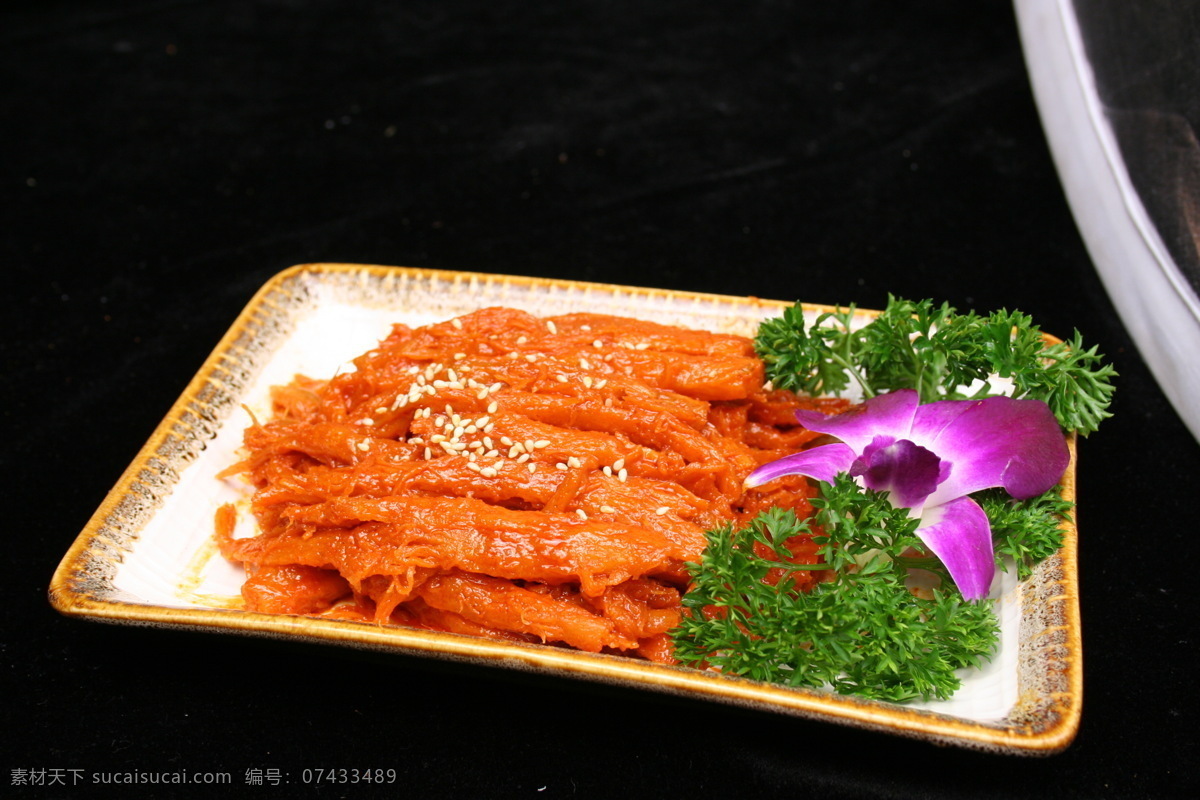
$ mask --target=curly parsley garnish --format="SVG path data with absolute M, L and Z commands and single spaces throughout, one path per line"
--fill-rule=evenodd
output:
M 1002 310 L 983 316 L 973 312 L 959 313 L 945 302 L 939 306 L 928 300 L 917 302 L 891 297 L 881 315 L 861 328 L 851 328 L 855 306 L 821 314 L 812 326 L 806 324 L 799 304 L 785 310 L 781 317 L 762 322 L 754 344 L 775 387 L 817 395 L 842 393 L 855 383 L 867 398 L 898 389 L 916 389 L 923 402 L 980 397 L 993 392 L 987 385 L 967 393 L 962 388 L 995 376 L 1012 381 L 1012 397 L 1040 399 L 1048 405 L 1064 429 L 1086 436 L 1108 417 L 1115 371 L 1094 348 L 1085 348 L 1078 330 L 1070 342 L 1047 344 L 1042 332 L 1025 313 Z
M 831 687 L 834 691 L 895 702 L 948 698 L 961 684 L 956 669 L 978 666 L 990 657 L 998 643 L 998 622 L 990 604 L 965 602 L 954 588 L 933 590 L 931 600 L 915 596 L 905 585 L 910 569 L 937 568 L 936 559 L 905 554 L 921 543 L 913 535 L 916 523 L 903 509 L 894 509 L 882 494 L 861 488 L 844 475 L 833 484 L 823 484 L 813 522 L 822 530 L 814 538 L 824 563 L 816 567 L 790 564 L 756 555 L 755 542 L 786 559 L 783 543 L 792 536 L 814 532 L 809 521 L 798 519 L 791 510 L 772 509 L 760 514 L 745 528 L 724 527 L 711 532 L 703 563 L 691 565 L 695 583 L 684 598 L 685 619 L 673 633 L 676 657 L 684 663 L 712 666 L 724 673 L 792 686 Z M 787 577 L 773 586 L 763 580 L 771 569 L 833 569 L 835 578 L 803 593 Z

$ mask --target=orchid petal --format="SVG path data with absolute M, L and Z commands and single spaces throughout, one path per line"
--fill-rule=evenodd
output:
M 999 396 L 971 402 L 960 402 L 963 411 L 946 407 L 944 401 L 921 406 L 916 413 L 913 441 L 931 450 L 951 466 L 949 478 L 926 501 L 933 506 L 986 488 L 1002 487 L 1014 498 L 1025 499 L 1045 493 L 1059 481 L 1069 462 L 1069 451 L 1058 423 L 1047 405 L 1039 400 L 1020 400 Z M 931 437 L 920 435 L 930 433 L 936 428 L 937 432 Z
M 794 413 L 799 422 L 810 430 L 834 436 L 853 448 L 856 453 L 860 453 L 879 435 L 890 436 L 895 439 L 907 438 L 918 408 L 919 398 L 916 392 L 911 390 L 900 390 L 871 398 L 861 405 L 838 415 L 827 416 L 818 412 L 801 410 Z
M 935 507 L 926 507 L 916 534 L 943 563 L 965 599 L 970 600 L 981 599 L 988 594 L 995 572 L 995 561 L 989 520 L 982 508 L 971 499 L 964 497 Z
M 920 507 L 946 477 L 950 468 L 933 452 L 906 439 L 891 442 L 887 437 L 879 436 L 865 449 L 861 457 L 855 461 L 850 470 L 850 474 L 855 477 L 862 476 L 864 485 L 873 490 L 889 492 L 892 505 L 912 508 Z
M 788 475 L 800 474 L 826 482 L 832 482 L 837 474 L 848 471 L 858 454 L 848 445 L 839 443 L 815 447 L 768 463 L 756 469 L 747 477 L 745 485 L 750 488 L 761 485 L 775 479 Z

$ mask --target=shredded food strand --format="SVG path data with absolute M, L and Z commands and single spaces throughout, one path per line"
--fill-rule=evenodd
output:
M 259 535 L 235 539 L 236 510 L 226 505 L 217 514 L 216 535 L 222 554 L 246 567 L 243 597 L 247 610 L 364 620 L 521 642 L 541 642 L 673 662 L 668 631 L 678 623 L 688 579 L 685 563 L 701 560 L 707 530 L 732 520 L 745 522 L 769 506 L 788 507 L 807 517 L 813 490 L 803 477 L 772 482 L 768 491 L 742 490 L 743 480 L 754 467 L 800 449 L 817 436 L 796 424 L 793 413 L 800 406 L 831 413 L 845 409 L 845 401 L 805 398 L 763 387 L 763 369 L 749 339 L 612 316 L 580 314 L 541 318 L 513 309 L 490 308 L 419 329 L 396 324 L 388 338 L 353 362 L 354 369 L 325 381 L 302 377 L 272 390 L 273 418 L 246 429 L 244 458 L 221 477 L 242 476 L 255 487 L 250 504 Z M 808 539 L 788 543 L 797 563 L 816 563 L 815 548 Z M 812 571 L 800 571 L 799 581 L 815 580 Z

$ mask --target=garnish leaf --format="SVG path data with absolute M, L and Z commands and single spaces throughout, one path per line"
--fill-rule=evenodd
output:
M 922 402 L 981 397 L 991 393 L 986 384 L 979 390 L 963 390 L 994 375 L 1013 382 L 1012 396 L 1046 401 L 1063 428 L 1087 436 L 1108 416 L 1116 372 L 1093 347 L 1085 348 L 1078 330 L 1070 342 L 1050 344 L 1029 316 L 1018 311 L 1002 310 L 983 317 L 973 312 L 959 313 L 947 303 L 936 305 L 928 299 L 917 302 L 889 296 L 888 305 L 875 320 L 856 330 L 851 329 L 854 307 L 822 314 L 807 327 L 799 304 L 761 325 L 754 344 L 774 386 L 812 394 L 837 394 L 857 382 L 866 398 L 898 389 L 916 389 Z

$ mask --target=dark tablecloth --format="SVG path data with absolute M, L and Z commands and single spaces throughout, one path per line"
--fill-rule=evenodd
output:
M 21 787 L 30 772 L 229 771 L 244 796 L 357 796 L 379 787 L 251 785 L 248 770 L 396 769 L 395 797 L 733 797 L 1186 797 L 1194 789 L 1199 449 L 1155 385 L 1099 283 L 1062 194 L 1031 93 L 1011 7 L 1005 2 L 469 2 L 47 2 L 4 13 L 0 63 L 5 87 L 3 389 L 4 442 L 3 760 L 5 796 L 85 796 L 93 786 Z M 889 295 L 944 300 L 962 309 L 1019 308 L 1060 336 L 1079 329 L 1121 372 L 1113 417 L 1080 445 L 1078 512 L 1086 684 L 1082 730 L 1067 752 L 1045 759 L 987 755 L 848 728 L 627 691 L 322 646 L 89 623 L 56 615 L 45 598 L 52 571 L 89 517 L 253 292 L 281 268 L 312 261 L 360 262 L 566 278 L 880 308 Z M 157 788 L 151 796 L 192 796 L 187 788 Z

